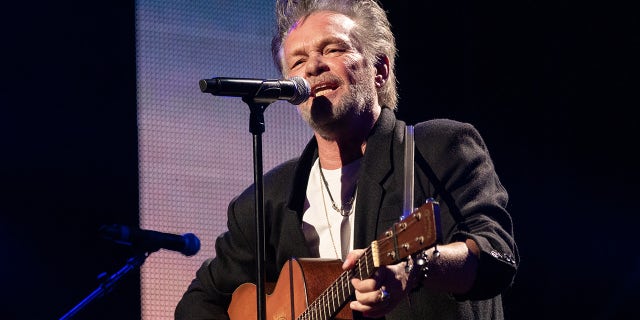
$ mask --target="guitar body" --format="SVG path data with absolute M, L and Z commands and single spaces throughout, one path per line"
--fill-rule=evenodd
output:
M 338 260 L 318 259 L 290 259 L 283 267 L 273 291 L 266 296 L 266 319 L 273 320 L 296 320 L 306 309 L 310 301 L 313 301 L 322 294 L 325 289 L 331 285 L 332 281 L 342 273 L 342 261 Z M 255 284 L 245 282 L 234 291 L 228 311 L 231 320 L 250 320 L 257 319 L 257 288 Z M 334 319 L 352 319 L 352 314 L 347 304 Z
M 266 320 L 295 320 L 352 319 L 352 310 L 347 306 L 355 291 L 350 282 L 352 278 L 365 279 L 370 278 L 378 267 L 394 264 L 414 253 L 432 246 L 441 238 L 439 228 L 439 212 L 437 202 L 429 200 L 410 215 L 394 225 L 368 247 L 352 269 L 345 271 L 341 270 L 342 261 L 326 259 L 290 259 L 282 269 L 276 284 L 265 284 L 266 288 L 273 287 L 273 291 L 266 290 Z M 228 311 L 231 320 L 253 320 L 258 318 L 257 305 L 257 290 L 254 284 L 244 283 L 234 291 Z

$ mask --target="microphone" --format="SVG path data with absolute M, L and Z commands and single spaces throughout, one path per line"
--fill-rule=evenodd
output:
M 310 86 L 306 79 L 297 76 L 287 80 L 272 80 L 244 78 L 235 78 L 219 77 L 208 79 L 203 79 L 199 81 L 200 90 L 204 93 L 209 93 L 219 96 L 231 96 L 247 98 L 259 103 L 271 103 L 277 100 L 286 100 L 295 105 L 302 103 L 308 99 L 311 91 Z
M 136 228 L 130 228 L 126 226 L 115 225 L 104 225 L 100 228 L 99 232 L 104 239 L 113 241 L 122 244 L 129 245 L 142 250 L 155 252 L 161 248 L 179 252 L 187 256 L 195 255 L 200 250 L 200 240 L 192 233 L 187 233 L 183 235 L 178 235 L 159 232 L 155 231 Z

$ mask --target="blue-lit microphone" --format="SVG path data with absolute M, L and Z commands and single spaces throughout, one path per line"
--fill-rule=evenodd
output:
M 187 256 L 195 255 L 200 250 L 200 240 L 192 233 L 187 233 L 183 235 L 178 235 L 159 232 L 157 231 L 147 230 L 119 225 L 103 225 L 99 231 L 102 238 L 122 244 L 129 245 L 137 249 L 147 251 L 156 251 L 160 249 L 166 249 L 179 252 Z

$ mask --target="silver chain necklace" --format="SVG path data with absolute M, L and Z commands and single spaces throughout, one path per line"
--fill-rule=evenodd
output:
M 344 204 L 340 209 L 335 202 L 330 191 L 327 180 L 324 176 L 320 162 L 318 158 L 318 166 L 320 173 L 321 178 L 323 182 L 332 204 L 332 208 L 339 213 L 344 217 L 350 216 L 353 211 L 353 202 L 354 204 L 357 188 L 357 182 L 352 196 L 349 201 Z
M 337 248 L 335 243 L 333 234 L 332 230 L 332 226 L 329 218 L 328 215 L 325 197 L 324 196 L 324 192 L 321 192 L 322 196 L 323 203 L 325 216 L 331 240 L 332 245 L 337 259 L 340 259 L 340 255 L 338 255 Z

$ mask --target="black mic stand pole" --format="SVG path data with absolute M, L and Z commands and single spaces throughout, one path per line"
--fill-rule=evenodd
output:
M 118 271 L 108 278 L 106 278 L 106 274 L 103 278 L 106 279 L 101 283 L 99 287 L 90 294 L 77 305 L 59 319 L 62 320 L 70 319 L 97 298 L 101 297 L 110 292 L 118 281 L 124 276 L 136 268 L 141 266 L 151 252 L 142 252 L 128 259 L 127 263 Z
M 258 320 L 266 320 L 266 315 L 265 268 L 265 237 L 264 214 L 263 166 L 262 143 L 262 134 L 265 130 L 264 117 L 264 110 L 268 107 L 269 103 L 257 102 L 250 97 L 244 97 L 242 100 L 247 103 L 250 109 L 250 131 L 253 135 L 253 151 L 254 173 L 255 197 L 256 245 L 257 250 L 256 265 L 257 305 Z

